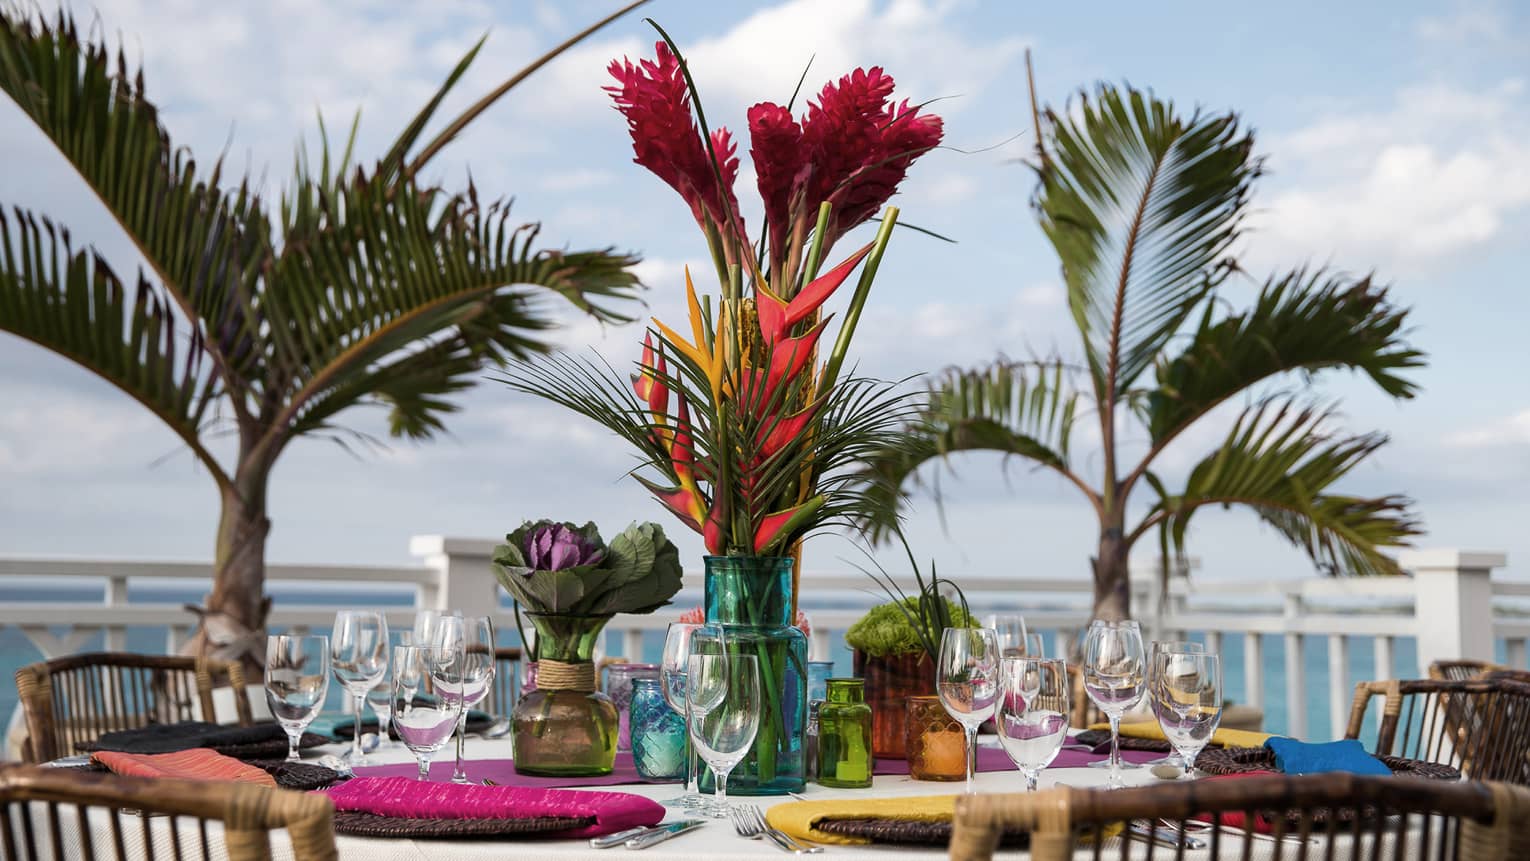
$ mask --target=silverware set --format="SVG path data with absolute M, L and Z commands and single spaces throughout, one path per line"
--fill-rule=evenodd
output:
M 822 847 L 806 844 L 796 840 L 783 832 L 768 825 L 759 806 L 748 804 L 739 804 L 730 808 L 730 817 L 738 834 L 749 839 L 767 838 L 781 849 L 796 855 L 822 853 Z

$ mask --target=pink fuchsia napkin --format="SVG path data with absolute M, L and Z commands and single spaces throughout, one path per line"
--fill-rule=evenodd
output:
M 629 793 L 424 782 L 404 777 L 359 777 L 324 791 L 339 811 L 355 811 L 400 818 L 437 819 L 518 819 L 542 817 L 595 817 L 595 824 L 558 835 L 570 837 L 598 836 L 640 826 L 657 825 L 666 813 L 660 803 Z

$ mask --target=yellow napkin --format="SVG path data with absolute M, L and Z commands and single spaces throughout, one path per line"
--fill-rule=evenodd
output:
M 949 822 L 953 820 L 956 795 L 918 797 L 851 799 L 791 802 L 774 805 L 765 811 L 768 824 L 796 838 L 827 844 L 870 844 L 868 839 L 828 833 L 814 829 L 814 825 L 822 820 L 843 819 L 891 819 L 916 822 Z
M 1232 729 L 1217 729 L 1211 739 L 1210 744 L 1225 747 L 1261 747 L 1274 734 Z M 1122 737 L 1168 741 L 1157 721 L 1141 721 L 1121 724 L 1119 730 Z M 1088 729 L 1109 731 L 1109 723 L 1095 723 Z

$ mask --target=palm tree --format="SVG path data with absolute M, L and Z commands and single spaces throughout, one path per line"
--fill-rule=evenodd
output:
M 1393 399 L 1411 398 L 1417 387 L 1401 374 L 1422 364 L 1422 354 L 1403 342 L 1405 317 L 1369 277 L 1354 278 L 1298 268 L 1269 277 L 1248 307 L 1232 308 L 1223 282 L 1239 268 L 1233 255 L 1261 163 L 1234 113 L 1180 115 L 1171 104 L 1136 90 L 1102 85 L 1068 112 L 1037 111 L 1038 184 L 1033 203 L 1043 230 L 1057 252 L 1084 361 L 998 361 L 984 368 L 948 371 L 933 384 L 920 419 L 906 430 L 906 447 L 877 458 L 869 469 L 888 487 L 870 521 L 876 537 L 895 527 L 904 487 L 922 464 L 957 451 L 993 451 L 1016 456 L 1061 476 L 1086 497 L 1098 519 L 1099 539 L 1092 563 L 1095 615 L 1107 619 L 1129 618 L 1128 556 L 1135 542 L 1155 532 L 1164 559 L 1182 550 L 1191 517 L 1205 506 L 1245 506 L 1331 573 L 1370 575 L 1399 573 L 1382 548 L 1402 545 L 1419 530 L 1405 497 L 1362 498 L 1337 492 L 1334 486 L 1387 440 L 1379 433 L 1348 435 L 1332 431 L 1332 410 L 1304 392 L 1269 391 L 1266 381 L 1293 372 L 1309 378 L 1333 369 L 1357 370 Z M 1191 468 L 1181 487 L 1173 491 L 1153 467 L 1162 452 L 1215 409 L 1241 396 L 1246 402 L 1223 441 Z M 1100 472 L 1086 476 L 1073 444 L 1082 425 L 1096 425 L 1100 447 L 1087 458 Z M 1145 506 L 1131 507 L 1132 493 L 1146 486 L 1151 495 Z
M 268 600 L 263 593 L 269 475 L 286 446 L 299 437 L 354 438 L 336 423 L 342 411 L 364 403 L 388 408 L 391 434 L 423 441 L 442 428 L 452 394 L 468 387 L 482 365 L 546 351 L 540 335 L 554 325 L 547 299 L 557 296 L 602 321 L 623 321 L 612 305 L 635 295 L 634 258 L 607 250 L 568 252 L 537 249 L 538 226 L 512 224 L 505 204 L 419 182 L 420 171 L 464 126 L 530 73 L 625 9 L 544 56 L 468 109 L 416 152 L 423 130 L 483 44 L 473 47 L 370 172 L 350 160 L 355 124 L 341 156 L 333 160 L 327 138 L 318 170 L 302 155 L 274 213 L 247 180 L 226 188 L 220 159 L 208 172 L 172 142 L 137 75 L 101 41 L 82 37 L 73 17 L 62 11 L 52 20 L 15 11 L 0 13 L 0 88 L 36 123 L 95 193 L 149 265 L 129 284 L 95 247 L 76 247 L 67 229 L 30 210 L 0 211 L 0 328 L 83 365 L 144 405 L 177 434 L 216 483 L 222 509 L 215 542 L 214 581 L 192 649 L 226 658 L 261 659 Z M 219 433 L 237 436 L 237 453 L 228 463 L 215 456 L 209 438 Z

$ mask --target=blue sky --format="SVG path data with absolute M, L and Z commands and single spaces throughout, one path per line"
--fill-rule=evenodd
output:
M 1108 16 L 1076 5 L 872 0 L 717 3 L 656 0 L 642 11 L 661 21 L 689 54 L 712 121 L 740 129 L 749 103 L 786 98 L 811 55 L 810 88 L 860 65 L 882 64 L 914 101 L 940 96 L 950 146 L 918 163 L 898 200 L 905 219 L 959 239 L 951 246 L 904 231 L 885 261 L 854 351 L 864 372 L 897 375 L 1074 347 L 1054 258 L 1029 213 L 1030 172 L 1013 161 L 1030 147 L 1022 52 L 1033 49 L 1042 99 L 1056 105 L 1093 80 L 1130 81 L 1184 105 L 1240 111 L 1268 160 L 1243 261 L 1259 275 L 1312 262 L 1352 272 L 1375 271 L 1413 311 L 1413 342 L 1431 356 L 1418 400 L 1396 405 L 1354 379 L 1328 379 L 1320 393 L 1340 400 L 1346 429 L 1387 431 L 1394 442 L 1347 486 L 1357 492 L 1411 494 L 1429 531 L 1419 545 L 1509 551 L 1511 569 L 1524 576 L 1530 563 L 1530 290 L 1530 25 L 1522 5 L 1506 3 L 1282 3 L 1239 9 L 1224 3 L 1111 4 Z M 226 147 L 230 168 L 248 169 L 276 192 L 301 135 L 313 142 L 320 107 L 333 130 L 362 110 L 360 151 L 374 158 L 474 40 L 488 30 L 488 45 L 449 106 L 462 106 L 615 3 L 390 2 L 191 3 L 180 0 L 116 0 L 95 6 L 105 29 L 145 63 L 149 90 L 176 141 L 209 158 Z M 501 535 L 526 518 L 595 519 L 613 532 L 631 519 L 668 520 L 622 473 L 632 462 L 595 427 L 487 382 L 465 396 L 449 436 L 428 445 L 395 444 L 357 459 L 320 440 L 293 445 L 274 474 L 270 557 L 279 561 L 403 563 L 410 534 Z M 124 396 L 53 355 L 0 334 L 0 554 L 208 559 L 217 509 L 212 484 L 163 427 Z M 642 252 L 654 312 L 674 316 L 684 264 L 705 264 L 705 250 L 681 200 L 632 162 L 623 123 L 600 91 L 610 57 L 651 53 L 654 33 L 632 15 L 548 67 L 490 112 L 436 163 L 437 178 L 456 185 L 470 172 L 484 194 L 514 197 L 521 218 L 542 221 L 548 242 L 576 247 L 613 245 Z M 1094 532 L 1087 507 L 1057 480 L 973 455 L 946 477 L 945 527 L 927 496 L 915 504 L 914 549 L 952 574 L 1084 577 Z M 130 272 L 133 254 L 57 155 L 8 102 L 0 106 L 0 204 L 31 206 L 69 225 Z M 1207 512 L 1190 537 L 1206 577 L 1301 577 L 1312 569 L 1246 513 Z M 635 354 L 636 328 L 603 331 L 580 322 L 561 339 L 623 361 Z M 810 544 L 809 568 L 842 568 L 850 546 L 830 536 Z M 1171 475 L 1223 430 L 1214 423 L 1167 457 Z M 750 223 L 758 223 L 748 162 L 739 187 Z M 352 413 L 351 426 L 378 433 L 379 414 Z M 1253 286 L 1232 285 L 1227 300 L 1245 302 Z

